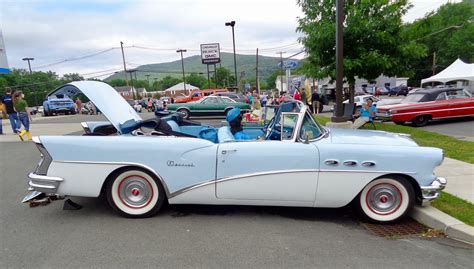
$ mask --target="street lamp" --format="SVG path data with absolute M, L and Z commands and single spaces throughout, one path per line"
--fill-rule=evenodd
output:
M 186 94 L 186 85 L 185 76 L 184 67 L 183 52 L 187 52 L 188 51 L 184 49 L 180 49 L 175 52 L 182 54 L 181 55 L 182 69 L 183 81 L 184 91 Z
M 28 63 L 28 64 L 30 76 L 32 75 L 32 71 L 30 61 L 32 61 L 35 59 L 30 57 L 26 57 L 21 60 L 29 62 Z M 33 91 L 34 98 L 35 102 L 36 107 L 38 103 L 37 102 L 36 92 Z
M 231 26 L 232 28 L 233 47 L 234 59 L 234 73 L 236 82 L 235 83 L 236 85 L 234 86 L 238 87 L 237 74 L 236 58 L 235 41 L 235 36 L 234 31 L 235 21 L 230 21 L 232 22 L 227 22 L 226 21 L 225 26 Z

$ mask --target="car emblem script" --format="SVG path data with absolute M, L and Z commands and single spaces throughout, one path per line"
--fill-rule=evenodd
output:
M 172 167 L 195 167 L 194 163 L 177 163 L 173 161 L 169 160 L 168 162 L 167 160 L 167 166 Z

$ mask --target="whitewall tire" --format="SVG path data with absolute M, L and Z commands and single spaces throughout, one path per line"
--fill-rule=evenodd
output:
M 157 213 L 162 206 L 165 200 L 165 193 L 159 181 L 155 180 L 155 178 L 145 171 L 140 169 L 129 169 L 116 174 L 108 182 L 106 191 L 108 202 L 112 208 L 124 216 L 137 218 L 144 217 L 150 217 Z
M 415 195 L 412 185 L 408 181 L 403 178 L 388 178 L 379 178 L 374 180 L 364 187 L 364 188 L 357 198 L 357 204 L 359 211 L 363 218 L 373 222 L 386 223 L 395 222 L 403 218 L 413 208 Z

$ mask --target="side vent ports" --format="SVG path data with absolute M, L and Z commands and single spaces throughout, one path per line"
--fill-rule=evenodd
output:
M 375 162 L 371 161 L 366 161 L 362 163 L 362 166 L 367 167 L 373 167 L 377 164 Z
M 357 162 L 355 161 L 350 160 L 348 161 L 343 162 L 344 165 L 347 166 L 356 166 L 357 164 Z

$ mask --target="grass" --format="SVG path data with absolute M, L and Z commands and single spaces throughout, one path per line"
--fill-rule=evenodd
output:
M 381 130 L 396 133 L 403 133 L 410 134 L 412 139 L 413 139 L 421 146 L 437 147 L 443 149 L 446 157 L 474 164 L 474 142 L 460 140 L 448 136 L 427 131 L 417 128 L 386 123 L 375 123 L 377 130 Z M 315 116 L 315 117 L 319 124 L 325 125 L 331 119 L 325 116 Z
M 444 212 L 465 223 L 471 226 L 474 226 L 474 206 L 473 204 L 442 191 L 440 198 L 430 203 L 432 206 Z

